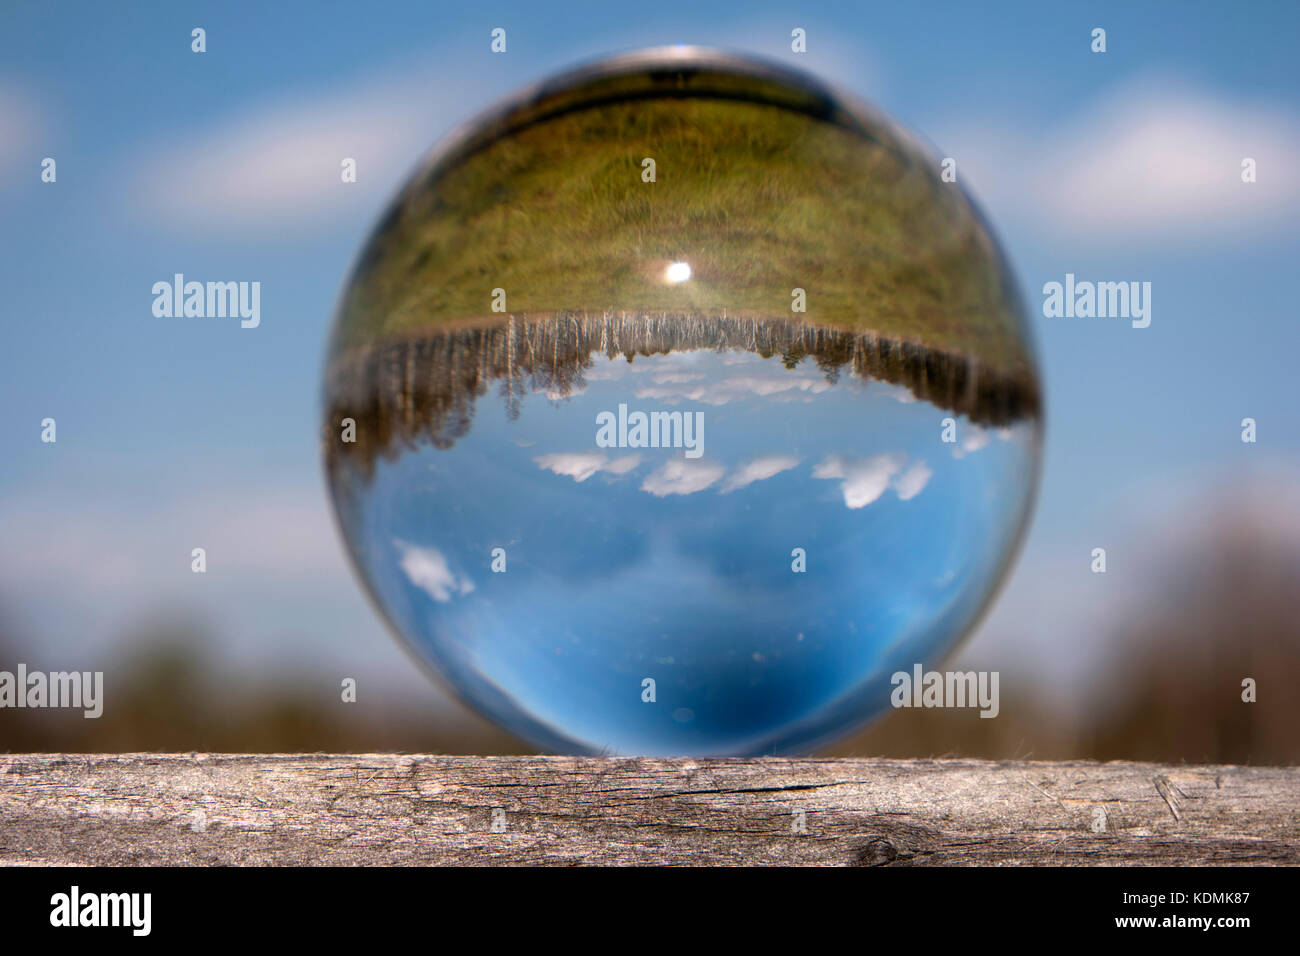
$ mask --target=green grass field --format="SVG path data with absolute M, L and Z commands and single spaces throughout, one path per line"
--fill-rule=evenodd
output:
M 994 247 L 957 186 L 940 182 L 936 165 L 880 129 L 881 142 L 793 110 L 736 100 L 652 98 L 601 104 L 531 123 L 466 155 L 453 156 L 408 192 L 396 216 L 374 237 L 344 301 L 334 350 L 429 331 L 451 323 L 490 320 L 492 289 L 504 288 L 508 313 L 530 316 L 572 310 L 685 313 L 797 319 L 974 354 L 984 363 L 1009 371 L 1025 369 L 1027 358 L 1011 291 Z M 664 281 L 665 268 L 674 261 L 689 262 L 694 276 L 678 286 Z M 796 286 L 807 291 L 807 314 L 791 314 L 791 293 Z M 642 157 L 656 160 L 657 182 L 642 182 Z

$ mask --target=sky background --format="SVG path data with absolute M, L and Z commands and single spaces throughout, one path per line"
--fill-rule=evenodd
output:
M 961 653 L 964 663 L 1026 674 L 1069 704 L 1110 680 L 1125 661 L 1118 623 L 1161 595 L 1162 575 L 1216 513 L 1234 514 L 1287 543 L 1300 542 L 1300 433 L 1293 358 L 1300 343 L 1293 278 L 1299 254 L 1300 6 L 1279 3 L 897 4 L 627 4 L 223 3 L 6 3 L 0 13 L 0 390 L 0 626 L 31 668 L 101 667 L 153 621 L 175 618 L 201 623 L 220 659 L 249 675 L 316 669 L 400 696 L 439 695 L 385 632 L 352 576 L 333 525 L 318 458 L 319 384 L 329 320 L 350 262 L 396 188 L 443 135 L 511 91 L 585 58 L 677 41 L 755 52 L 807 70 L 876 104 L 950 156 L 1008 252 L 1035 326 L 1045 384 L 1047 429 L 1040 503 L 1021 558 L 993 612 Z M 1139 331 L 1120 319 L 1042 319 L 1041 286 L 1070 272 L 1082 279 L 1151 281 L 1152 325 Z M 151 285 L 178 272 L 195 279 L 261 281 L 261 325 L 153 317 Z M 207 548 L 208 574 L 190 573 L 190 549 Z M 340 183 L 342 157 L 357 158 L 359 183 Z M 1108 549 L 1108 574 L 1089 572 L 1092 548 Z M 1240 420 L 1258 419 L 1258 444 L 1240 442 Z M 490 30 L 507 29 L 508 53 L 490 53 Z M 40 182 L 42 157 L 57 159 L 58 183 Z M 58 444 L 40 442 L 40 421 L 57 419 Z M 792 28 L 807 30 L 807 54 L 789 52 Z M 207 29 L 207 53 L 190 52 L 192 27 Z M 1259 182 L 1242 184 L 1240 162 L 1255 157 Z M 1106 28 L 1108 52 L 1092 54 L 1090 31 Z

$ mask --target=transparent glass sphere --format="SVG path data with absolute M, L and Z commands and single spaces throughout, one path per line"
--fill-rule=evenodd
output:
M 559 76 L 491 112 L 440 147 L 398 196 L 363 248 L 339 305 L 325 374 L 323 438 L 326 469 L 344 539 L 367 589 L 402 641 L 477 710 L 542 748 L 566 752 L 732 755 L 806 751 L 889 709 L 892 673 L 939 664 L 973 626 L 1007 568 L 1026 524 L 1038 475 L 1039 382 L 1022 306 L 1000 250 L 959 184 L 942 181 L 940 161 L 883 116 L 781 66 L 685 47 L 627 55 Z

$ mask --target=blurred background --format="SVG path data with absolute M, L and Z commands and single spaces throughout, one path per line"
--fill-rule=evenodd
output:
M 626 49 L 683 42 L 750 51 L 808 70 L 878 105 L 950 155 L 1008 251 L 1033 315 L 1045 382 L 1048 430 L 1039 507 L 1021 556 L 992 612 L 946 667 L 1001 672 L 1001 712 L 900 710 L 833 748 L 832 753 L 1293 763 L 1300 757 L 1300 425 L 1293 357 L 1300 345 L 1294 274 L 1300 251 L 1300 60 L 1295 49 L 1300 7 L 1268 3 L 857 4 L 657 3 L 650 6 L 298 2 L 222 3 L 113 5 L 8 2 L 0 12 L 0 449 L 0 670 L 104 670 L 105 715 L 0 708 L 0 751 L 170 750 L 528 752 L 528 748 L 467 713 L 417 668 L 382 627 L 348 568 L 323 485 L 316 437 L 325 332 L 349 263 L 395 188 L 443 135 L 501 96 L 574 62 Z M 237 321 L 155 319 L 150 286 L 178 271 L 197 279 L 261 281 L 261 327 L 242 331 Z M 1042 319 L 1042 283 L 1078 278 L 1152 282 L 1152 326 L 1139 330 L 1120 320 Z M 357 159 L 358 182 L 340 183 L 341 158 Z M 193 547 L 206 548 L 208 573 L 190 573 Z M 490 53 L 492 28 L 507 30 L 507 53 Z M 57 419 L 57 444 L 40 442 L 43 418 Z M 42 158 L 57 160 L 57 183 L 40 182 Z M 206 29 L 207 53 L 190 52 L 192 28 Z M 1241 182 L 1242 158 L 1256 159 L 1258 182 Z M 806 29 L 807 53 L 790 52 L 793 28 Z M 1257 419 L 1258 442 L 1240 441 L 1245 417 Z M 1090 570 L 1095 547 L 1107 549 L 1107 573 Z M 1093 28 L 1107 30 L 1107 52 L 1091 52 Z M 1258 682 L 1256 703 L 1241 702 L 1243 678 Z M 341 701 L 340 682 L 356 679 L 357 702 Z

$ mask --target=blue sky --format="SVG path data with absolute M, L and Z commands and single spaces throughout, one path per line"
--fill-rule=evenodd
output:
M 1299 252 L 1300 64 L 1294 52 L 1300 9 L 1290 4 L 759 4 L 623 4 L 237 3 L 17 4 L 0 10 L 0 279 L 5 290 L 0 415 L 0 611 L 48 666 L 107 655 L 143 621 L 172 610 L 209 620 L 232 659 L 368 671 L 424 692 L 351 580 L 327 512 L 316 447 L 318 384 L 329 317 L 349 263 L 392 191 L 439 137 L 499 97 L 582 58 L 638 47 L 683 41 L 753 51 L 800 66 L 880 106 L 951 156 L 1003 242 L 1033 312 L 1047 390 L 1048 428 L 1041 502 L 1026 550 L 998 608 L 966 652 L 984 661 L 1018 663 L 1064 683 L 1097 657 L 1110 623 L 1147 597 L 1188 526 L 1236 494 L 1294 515 L 1300 453 L 1292 362 L 1300 340 L 1291 276 Z M 262 325 L 154 319 L 150 287 L 173 274 L 262 282 Z M 1142 331 L 1117 320 L 1043 320 L 1040 287 L 1070 271 L 1081 278 L 1151 281 L 1154 320 Z M 1087 557 L 1094 546 L 1109 548 L 1111 573 L 1091 576 Z M 208 547 L 210 574 L 189 574 L 189 549 Z M 360 182 L 339 183 L 340 157 L 357 157 Z M 1239 421 L 1258 418 L 1259 444 L 1239 442 Z M 58 445 L 39 442 L 40 420 L 58 419 Z M 1243 156 L 1258 159 L 1258 183 L 1239 182 Z M 808 53 L 789 52 L 790 29 L 807 29 Z M 192 27 L 207 29 L 208 53 L 190 53 Z M 489 52 L 489 32 L 507 29 L 508 53 Z M 1090 30 L 1107 29 L 1108 52 L 1090 53 Z M 58 183 L 40 182 L 40 160 L 57 159 Z

